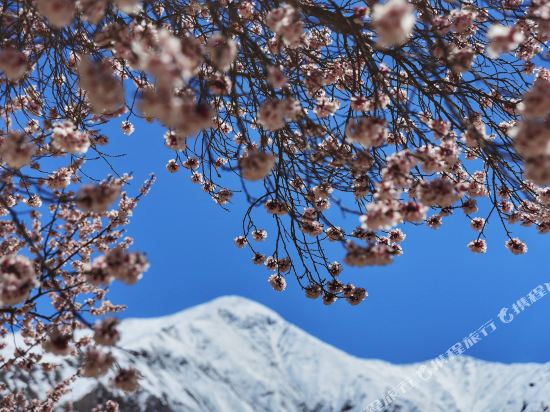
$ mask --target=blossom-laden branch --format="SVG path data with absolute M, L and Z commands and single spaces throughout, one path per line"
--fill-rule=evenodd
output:
M 514 255 L 527 252 L 527 244 L 512 235 L 511 225 L 534 226 L 541 234 L 550 231 L 550 71 L 545 69 L 550 35 L 550 4 L 544 0 L 442 2 L 438 0 L 336 1 L 289 0 L 286 4 L 268 0 L 164 0 L 139 2 L 135 0 L 4 0 L 0 5 L 0 140 L 0 234 L 0 299 L 4 338 L 17 328 L 29 348 L 0 359 L 3 369 L 17 368 L 42 359 L 37 347 L 57 355 L 80 357 L 79 376 L 96 377 L 116 369 L 112 382 L 123 391 L 136 390 L 139 372 L 117 366 L 109 347 L 118 343 L 117 321 L 109 318 L 94 324 L 92 317 L 123 309 L 104 299 L 111 281 L 135 284 L 149 266 L 145 256 L 129 250 L 132 242 L 122 231 L 141 197 L 150 190 L 151 180 L 135 198 L 123 190 L 131 177 L 118 174 L 110 164 L 109 141 L 103 125 L 119 121 L 123 132 L 130 135 L 144 120 L 165 126 L 164 142 L 175 153 L 165 166 L 171 174 L 187 169 L 191 177 L 218 204 L 227 209 L 237 195 L 249 202 L 235 245 L 249 251 L 253 264 L 268 268 L 267 280 L 276 291 L 284 291 L 292 274 L 309 298 L 320 298 L 327 306 L 342 298 L 356 306 L 368 296 L 366 289 L 341 280 L 346 267 L 386 266 L 402 253 L 406 224 L 439 228 L 448 216 L 461 208 L 477 235 L 467 246 L 475 253 L 487 252 L 486 227 L 492 220 L 504 227 L 507 247 Z M 3 386 L 2 410 L 51 410 L 72 382 L 70 378 L 56 386 L 46 399 L 30 399 Z M 93 159 L 104 161 L 113 169 L 113 176 L 90 177 L 82 167 Z M 336 249 L 329 244 L 342 244 L 339 260 L 329 257 Z M 94 329 L 94 336 L 77 337 L 86 328 Z M 50 313 L 41 313 L 42 301 L 49 301 Z M 116 410 L 113 402 L 100 407 Z

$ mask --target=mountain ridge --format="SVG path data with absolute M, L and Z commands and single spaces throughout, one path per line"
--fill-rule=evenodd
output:
M 122 412 L 286 412 L 366 412 L 369 406 L 409 378 L 415 378 L 416 386 L 408 389 L 403 396 L 384 403 L 377 411 L 426 412 L 533 412 L 550 410 L 550 364 L 505 364 L 485 361 L 463 356 L 435 371 L 430 379 L 418 379 L 417 370 L 431 361 L 402 365 L 396 365 L 380 360 L 365 360 L 346 353 L 302 331 L 262 304 L 237 296 L 224 296 L 174 314 L 155 318 L 132 318 L 121 321 L 122 340 L 120 346 L 132 352 L 134 356 L 118 353 L 122 365 L 133 365 L 142 372 L 141 389 L 128 398 L 112 389 L 108 379 L 79 379 L 65 401 L 72 401 L 76 411 L 88 412 L 97 403 L 110 399 L 120 400 Z M 30 386 L 39 391 L 42 384 L 38 378 Z

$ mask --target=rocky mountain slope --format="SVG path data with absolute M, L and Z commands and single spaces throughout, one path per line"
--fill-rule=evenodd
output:
M 86 412 L 103 399 L 120 399 L 122 411 L 135 412 L 283 412 L 287 411 L 316 412 L 366 412 L 370 408 L 377 411 L 468 412 L 495 412 L 550 411 L 550 364 L 518 364 L 508 365 L 485 362 L 464 356 L 439 368 L 427 379 L 427 372 L 419 379 L 419 369 L 434 370 L 430 362 L 407 365 L 394 365 L 383 361 L 358 359 L 322 342 L 287 322 L 271 310 L 259 304 L 240 297 L 224 297 L 174 315 L 152 319 L 129 319 L 121 324 L 124 339 L 121 345 L 137 354 L 126 358 L 126 362 L 135 364 L 143 375 L 139 392 L 129 398 L 113 390 L 108 380 L 81 379 L 70 396 L 77 410 Z M 381 398 L 393 387 L 394 392 L 404 391 L 401 397 L 379 402 L 374 409 L 374 400 Z M 24 383 L 39 394 L 42 383 L 38 377 L 34 382 Z

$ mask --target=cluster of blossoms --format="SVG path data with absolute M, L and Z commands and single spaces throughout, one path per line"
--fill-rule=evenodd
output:
M 28 71 L 28 64 L 27 56 L 22 52 L 12 47 L 4 47 L 0 49 L 0 70 L 6 75 L 7 79 L 12 81 L 16 81 L 24 77 Z
M 121 188 L 121 182 L 114 180 L 101 182 L 100 184 L 91 184 L 82 186 L 75 200 L 77 206 L 83 210 L 91 212 L 106 212 L 116 200 L 120 194 Z
M 300 20 L 299 13 L 294 8 L 288 5 L 284 5 L 284 6 L 270 11 L 267 16 L 266 23 L 270 30 L 271 30 L 281 37 L 286 46 L 292 49 L 299 47 L 302 42 L 302 38 L 304 34 L 304 23 Z
M 524 118 L 518 125 L 509 132 L 514 138 L 514 145 L 516 150 L 525 160 L 525 167 L 526 177 L 533 182 L 540 185 L 545 185 L 550 184 L 550 71 L 546 69 L 541 69 L 538 74 L 533 86 L 524 96 L 519 106 L 519 110 Z
M 203 56 L 201 52 L 201 46 L 198 40 L 192 37 L 188 37 L 181 39 L 174 36 L 167 30 L 159 30 L 155 36 L 149 35 L 145 35 L 133 44 L 133 50 L 138 56 L 138 67 L 143 70 L 147 70 L 155 79 L 157 88 L 163 91 L 169 92 L 174 87 L 182 87 L 196 74 L 199 67 L 203 60 Z
M 83 56 L 78 67 L 78 71 L 80 82 L 80 87 L 87 92 L 87 96 L 94 113 L 99 114 L 115 112 L 123 106 L 124 102 L 124 90 L 120 79 L 116 79 L 112 64 L 105 60 L 99 62 L 93 61 L 91 57 L 87 56 Z
M 77 130 L 72 121 L 69 120 L 62 123 L 56 124 L 53 130 L 52 137 L 52 143 L 54 147 L 60 150 L 63 150 L 69 153 L 85 153 L 88 149 L 90 145 L 90 141 L 88 135 L 84 132 Z
M 111 318 L 101 321 L 94 326 L 83 318 L 81 312 L 85 311 L 94 316 L 102 316 L 110 312 L 119 312 L 123 307 L 114 305 L 105 299 L 107 290 L 88 276 L 88 267 L 93 264 L 90 260 L 94 250 L 107 253 L 96 258 L 94 262 L 101 260 L 106 262 L 109 275 L 130 284 L 134 284 L 148 267 L 146 259 L 140 253 L 130 252 L 126 249 L 133 241 L 129 238 L 122 238 L 122 232 L 116 229 L 127 222 L 140 197 L 146 194 L 150 186 L 148 181 L 138 198 L 130 198 L 123 192 L 117 209 L 93 215 L 76 208 L 73 202 L 53 204 L 52 214 L 59 221 L 55 231 L 44 237 L 43 230 L 51 219 L 42 219 L 40 213 L 33 211 L 29 229 L 25 227 L 25 223 L 14 217 L 10 220 L 2 220 L 1 229 L 3 240 L 0 249 L 0 315 L 3 323 L 1 328 L 2 336 L 8 336 L 6 327 L 12 323 L 15 315 L 21 335 L 25 337 L 24 345 L 16 350 L 10 359 L 10 350 L 3 351 L 0 360 L 6 377 L 15 379 L 22 367 L 32 372 L 32 367 L 24 365 L 31 361 L 55 377 L 55 367 L 32 352 L 25 353 L 23 347 L 34 348 L 37 344 L 45 351 L 60 357 L 77 357 L 80 361 L 79 376 L 95 378 L 113 371 L 113 384 L 122 391 L 136 391 L 139 375 L 136 370 L 119 368 L 116 364 L 114 354 L 101 348 L 115 345 L 121 337 L 117 329 L 118 320 Z M 38 407 L 37 400 L 27 401 L 27 394 L 18 391 L 8 392 L 4 392 L 0 404 L 3 410 L 30 409 Z M 44 323 L 37 315 L 37 300 L 44 296 L 51 296 L 52 308 L 48 323 Z M 68 392 L 70 381 L 64 381 L 58 385 L 58 392 L 50 399 L 39 399 L 44 411 L 51 410 L 62 394 Z M 92 328 L 93 339 L 75 337 L 80 328 Z M 2 205 L 11 212 L 22 199 L 16 193 L 13 199 Z M 86 296 L 82 303 L 76 303 L 79 296 Z M 73 236 L 77 230 L 81 233 L 77 237 Z M 78 352 L 84 352 L 84 357 L 79 357 Z M 27 241 L 32 243 L 31 248 L 26 245 Z M 33 260 L 24 255 L 34 256 Z
M 31 163 L 33 155 L 34 155 L 37 149 L 36 145 L 28 134 L 20 132 L 9 131 L 6 136 L 0 136 L 0 157 L 10 168 L 18 169 Z
M 39 14 L 46 18 L 49 24 L 53 27 L 59 29 L 63 28 L 69 25 L 76 16 L 77 12 L 82 13 L 82 18 L 85 20 L 95 24 L 99 23 L 103 18 L 111 1 L 107 0 L 81 0 L 77 2 L 74 0 L 36 0 L 36 7 Z M 122 11 L 129 14 L 134 13 L 140 10 L 140 5 L 138 0 L 114 0 L 113 4 Z
M 120 338 L 116 319 L 108 318 L 93 325 L 93 318 L 122 311 L 125 306 L 115 305 L 106 299 L 108 282 L 113 279 L 134 285 L 150 267 L 144 254 L 127 250 L 133 242 L 121 229 L 129 220 L 140 199 L 149 192 L 154 179 L 146 182 L 137 197 L 131 197 L 122 189 L 131 177 L 109 178 L 99 183 L 79 184 L 87 176 L 80 171 L 86 159 L 73 156 L 90 150 L 92 132 L 80 131 L 72 120 L 45 122 L 37 127 L 37 121 L 29 121 L 24 130 L 19 132 L 9 131 L 1 140 L 0 208 L 0 346 L 3 350 L 0 356 L 0 362 L 5 379 L 19 379 L 22 370 L 32 374 L 37 368 L 47 374 L 48 381 L 55 382 L 55 388 L 47 394 L 35 394 L 1 385 L 0 411 L 31 410 L 52 411 L 77 377 L 96 378 L 112 372 L 113 385 L 122 391 L 131 392 L 137 390 L 140 374 L 135 370 L 118 367 L 115 354 L 106 347 L 115 346 Z M 68 359 L 68 364 L 78 366 L 74 376 L 58 382 L 56 365 L 40 354 L 37 350 Z M 56 168 L 43 179 L 41 164 L 51 157 L 58 159 Z M 6 344 L 11 341 L 9 332 L 15 325 L 24 341 L 14 348 Z M 94 336 L 79 337 L 82 329 L 89 329 Z M 99 271 L 104 270 L 104 282 L 96 282 Z M 46 309 L 41 308 L 49 298 L 51 305 Z M 69 163 L 60 167 L 64 160 Z
M 386 142 L 388 133 L 385 120 L 371 117 L 362 117 L 362 118 L 351 120 L 346 127 L 346 136 L 350 141 L 359 143 L 366 148 L 377 147 L 381 146 Z
M 264 103 L 260 109 L 257 118 L 259 123 L 265 128 L 271 131 L 275 131 L 284 128 L 288 120 L 295 120 L 301 115 L 302 111 L 301 107 L 295 99 L 289 98 L 281 100 L 270 100 Z
M 414 7 L 405 0 L 390 0 L 383 4 L 376 4 L 373 9 L 372 14 L 372 20 L 373 30 L 378 34 L 378 44 L 383 47 L 396 46 L 400 45 L 406 42 L 414 29 L 416 20 Z
M 488 49 L 489 56 L 494 58 L 503 53 L 509 52 L 516 49 L 524 41 L 525 37 L 520 29 L 513 27 L 509 27 L 499 24 L 491 25 L 488 35 L 490 42 Z
M 109 251 L 108 253 L 97 258 L 84 270 L 88 281 L 95 286 L 109 285 L 115 279 L 131 285 L 137 283 L 141 278 L 144 272 L 148 270 L 149 264 L 145 256 L 138 252 L 129 253 L 125 248 L 119 246 Z
M 329 305 L 341 299 L 354 306 L 366 300 L 368 292 L 344 279 L 367 266 L 385 266 L 404 253 L 405 226 L 424 225 L 436 230 L 457 210 L 477 237 L 465 245 L 474 253 L 487 253 L 486 226 L 495 221 L 505 227 L 504 245 L 512 254 L 526 254 L 528 246 L 513 233 L 512 225 L 531 226 L 542 234 L 550 232 L 550 71 L 537 67 L 547 54 L 550 37 L 550 7 L 547 1 L 504 1 L 499 7 L 478 3 L 393 0 L 366 3 L 292 0 L 278 5 L 262 0 L 224 1 L 40 0 L 26 2 L 7 0 L 0 13 L 0 296 L 1 336 L 8 336 L 7 325 L 15 325 L 32 345 L 66 357 L 77 356 L 81 376 L 98 377 L 113 371 L 113 385 L 125 391 L 136 391 L 140 372 L 119 366 L 110 348 L 120 340 L 116 321 L 111 318 L 95 325 L 87 318 L 122 310 L 105 299 L 109 283 L 117 280 L 134 285 L 149 267 L 143 254 L 130 251 L 133 240 L 122 235 L 140 198 L 149 191 L 150 181 L 135 198 L 123 190 L 131 177 L 89 176 L 82 166 L 95 158 L 110 164 L 108 124 L 118 121 L 123 134 L 132 135 L 146 121 L 165 125 L 164 144 L 171 154 L 166 163 L 167 173 L 185 174 L 219 205 L 227 209 L 238 198 L 249 202 L 235 245 L 250 254 L 252 264 L 267 269 L 266 279 L 277 292 L 289 288 L 294 277 L 307 297 Z M 69 384 L 61 382 L 47 399 L 34 399 L 30 393 L 12 394 L 0 387 L 0 410 L 51 410 Z M 0 359 L 9 370 L 37 361 L 30 354 Z M 79 342 L 74 332 L 92 327 L 93 337 Z M 51 313 L 39 313 L 37 302 L 50 298 Z M 258 215 L 267 215 L 269 224 L 258 228 Z M 222 179 L 235 174 L 239 179 Z
M 207 55 L 215 68 L 223 72 L 229 69 L 236 58 L 238 49 L 236 42 L 232 39 L 217 33 L 208 39 L 206 46 Z
M 243 178 L 254 181 L 264 179 L 271 171 L 276 163 L 273 155 L 253 149 L 254 150 L 249 151 L 239 160 L 239 164 Z
M 0 305 L 14 305 L 23 301 L 27 298 L 34 287 L 38 284 L 33 262 L 24 256 L 16 255 L 5 255 L 0 258 Z

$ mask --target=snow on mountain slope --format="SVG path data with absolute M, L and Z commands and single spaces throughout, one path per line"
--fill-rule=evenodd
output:
M 135 356 L 128 356 L 125 362 L 136 365 L 143 375 L 140 392 L 128 398 L 112 389 L 108 380 L 80 379 L 70 397 L 77 411 L 87 412 L 101 400 L 120 399 L 122 412 L 185 412 L 189 411 L 242 412 L 283 412 L 287 411 L 320 412 L 365 412 L 369 404 L 410 377 L 415 380 L 416 386 L 380 410 L 397 411 L 529 412 L 550 410 L 550 364 L 525 364 L 503 365 L 462 357 L 442 367 L 429 379 L 418 379 L 418 368 L 429 363 L 400 366 L 381 361 L 358 359 L 322 342 L 287 322 L 268 308 L 240 297 L 224 297 L 174 315 L 152 319 L 130 319 L 122 323 L 123 340 L 121 346 L 134 352 Z M 27 384 L 39 391 L 39 381 Z

